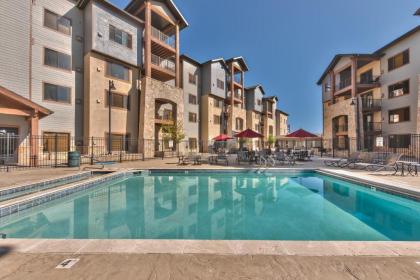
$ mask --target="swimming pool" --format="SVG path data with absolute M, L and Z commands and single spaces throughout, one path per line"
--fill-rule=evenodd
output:
M 8 238 L 97 239 L 189 239 L 212 240 L 335 240 L 380 241 L 392 240 L 411 241 L 420 241 L 420 202 L 377 191 L 342 180 L 312 172 L 271 172 L 261 173 L 253 171 L 217 172 L 174 172 L 162 171 L 129 176 L 34 207 L 0 221 L 0 233 L 5 233 Z

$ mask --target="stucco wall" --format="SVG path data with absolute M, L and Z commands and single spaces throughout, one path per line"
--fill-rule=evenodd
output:
M 201 88 L 201 73 L 200 68 L 193 64 L 183 59 L 182 64 L 182 83 L 184 91 L 184 131 L 186 135 L 186 139 L 191 138 L 196 138 L 198 142 L 199 134 L 199 124 L 200 118 L 199 107 Z M 197 122 L 193 123 L 189 122 L 189 112 L 197 114 Z M 196 85 L 189 83 L 189 74 L 195 74 L 197 82 Z M 197 104 L 189 104 L 189 94 L 196 96 Z

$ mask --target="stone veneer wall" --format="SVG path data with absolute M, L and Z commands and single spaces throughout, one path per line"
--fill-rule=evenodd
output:
M 417 134 L 420 134 L 420 73 L 417 78 L 417 86 L 418 94 L 417 101 L 418 99 L 417 116 Z
M 176 121 L 183 121 L 184 111 L 184 94 L 183 89 L 172 86 L 160 81 L 158 81 L 148 77 L 143 77 L 141 81 L 140 115 L 139 122 L 139 131 L 140 151 L 144 153 L 146 157 L 153 157 L 154 153 L 154 144 L 148 143 L 155 139 L 155 100 L 158 99 L 167 100 L 176 104 Z

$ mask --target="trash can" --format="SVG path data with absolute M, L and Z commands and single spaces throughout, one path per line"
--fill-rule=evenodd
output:
M 68 152 L 68 166 L 71 167 L 80 167 L 80 153 L 77 151 L 70 151 L 72 152 Z

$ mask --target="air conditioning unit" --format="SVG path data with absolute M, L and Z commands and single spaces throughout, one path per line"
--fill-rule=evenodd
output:
M 404 95 L 404 90 L 402 89 L 398 89 L 393 91 L 394 97 L 396 97 Z

